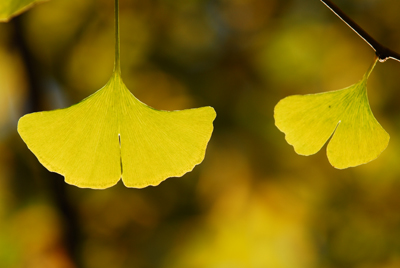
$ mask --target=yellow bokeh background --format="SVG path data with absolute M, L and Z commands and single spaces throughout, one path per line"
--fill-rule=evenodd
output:
M 113 26 L 113 0 L 52 0 L 37 6 L 7 23 L 0 24 L 0 267 L 113 268 L 137 267 L 150 268 L 391 268 L 400 267 L 400 79 L 400 63 L 391 60 L 377 64 L 368 82 L 368 92 L 371 108 L 376 118 L 391 136 L 388 147 L 379 158 L 366 165 L 339 171 L 329 165 L 325 147 L 315 155 L 307 157 L 297 155 L 274 124 L 273 109 L 277 102 L 288 95 L 314 93 L 344 88 L 359 81 L 373 60 L 374 51 L 319 1 L 279 0 L 162 0 L 154 1 L 120 0 L 121 50 L 122 76 L 127 86 L 138 99 L 157 109 L 176 110 L 210 105 L 216 109 L 215 128 L 203 163 L 181 178 L 171 178 L 157 186 L 139 190 L 125 188 L 122 183 L 103 191 L 81 189 L 64 183 L 62 177 L 47 171 L 27 148 L 16 132 L 17 119 L 27 113 L 66 107 L 83 99 L 104 85 L 112 74 L 114 53 Z M 392 0 L 334 0 L 340 7 L 381 43 L 400 53 L 399 2 Z

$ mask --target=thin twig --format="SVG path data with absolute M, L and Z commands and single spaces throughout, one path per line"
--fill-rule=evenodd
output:
M 356 23 L 348 16 L 336 5 L 332 1 L 328 0 L 319 0 L 323 3 L 334 13 L 344 22 L 355 32 L 367 43 L 373 48 L 375 52 L 378 57 L 380 62 L 383 62 L 390 58 L 395 60 L 400 61 L 400 54 L 384 46 L 377 41 L 372 37 Z

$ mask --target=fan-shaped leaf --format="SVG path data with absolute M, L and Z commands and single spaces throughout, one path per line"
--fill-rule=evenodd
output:
M 278 103 L 275 108 L 275 123 L 278 128 L 286 134 L 286 139 L 289 144 L 293 145 L 296 152 L 302 155 L 312 155 L 319 151 L 326 142 L 332 136 L 327 148 L 328 159 L 333 166 L 340 169 L 360 165 L 376 159 L 382 151 L 386 148 L 389 141 L 389 136 L 377 121 L 373 115 L 369 105 L 367 94 L 367 80 L 370 73 L 376 63 L 376 61 L 361 81 L 347 88 L 340 90 L 317 94 L 289 96 Z
M 9 21 L 12 17 L 16 16 L 30 8 L 35 4 L 42 2 L 49 1 L 47 0 L 1 0 L 0 3 L 0 22 L 5 22 Z
M 213 124 L 216 114 L 213 108 L 209 107 L 170 112 L 156 110 L 144 104 L 134 97 L 121 80 L 120 75 L 116 72 L 105 86 L 81 102 L 66 109 L 28 114 L 21 118 L 18 125 L 18 131 L 23 139 L 30 149 L 44 166 L 51 171 L 64 175 L 66 182 L 80 187 L 101 188 L 107 188 L 117 183 L 121 177 L 126 186 L 140 188 L 150 185 L 157 185 L 168 177 L 181 176 L 192 169 L 203 160 L 207 144 L 213 130 Z

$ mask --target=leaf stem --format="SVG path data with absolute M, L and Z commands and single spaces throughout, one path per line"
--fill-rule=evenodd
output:
M 372 64 L 371 64 L 369 68 L 365 74 L 365 77 L 368 79 L 374 68 L 376 64 L 379 59 L 380 58 L 376 55 L 374 58 L 374 60 Z
M 330 0 L 319 0 L 323 3 L 335 14 L 344 22 L 355 32 L 368 44 L 374 49 L 375 53 L 378 58 L 380 62 L 383 62 L 390 58 L 395 60 L 400 61 L 400 54 L 384 46 L 377 41 L 372 37 L 355 22 L 348 16 L 336 5 Z
M 115 0 L 115 54 L 114 69 L 114 73 L 121 74 L 120 61 L 120 43 L 119 16 L 119 0 Z

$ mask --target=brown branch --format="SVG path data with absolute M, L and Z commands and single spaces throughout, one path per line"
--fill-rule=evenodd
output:
M 355 32 L 368 44 L 373 48 L 375 52 L 378 57 L 380 62 L 383 62 L 390 58 L 395 60 L 400 61 L 400 54 L 384 46 L 377 41 L 372 37 L 355 22 L 348 16 L 336 5 L 330 0 L 319 0 L 323 3 L 334 13 L 344 22 Z

